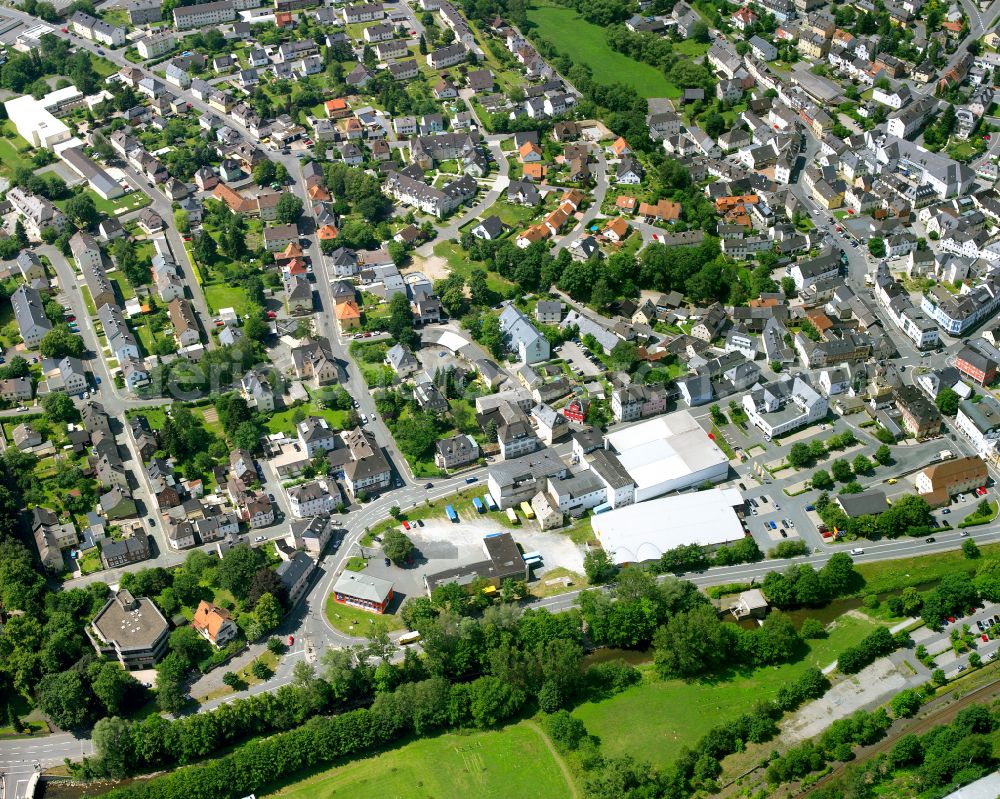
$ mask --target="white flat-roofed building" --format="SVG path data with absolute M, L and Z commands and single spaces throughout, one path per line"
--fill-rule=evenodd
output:
M 617 453 L 619 461 L 635 483 L 635 502 L 639 503 L 672 491 L 676 491 L 709 482 L 720 482 L 728 476 L 729 465 L 726 456 L 688 411 L 679 411 L 671 414 L 655 417 L 645 422 L 613 432 L 607 436 L 608 445 Z
M 664 552 L 677 546 L 694 544 L 706 547 L 715 547 L 741 540 L 747 534 L 735 509 L 744 505 L 743 497 L 737 489 L 712 489 L 662 498 L 627 506 L 596 515 L 591 519 L 595 535 L 614 562 L 619 564 L 644 562 L 658 559 Z
M 8 101 L 4 103 L 8 118 L 13 122 L 19 134 L 33 146 L 52 150 L 55 145 L 73 138 L 70 129 L 45 108 L 43 104 L 28 94 Z

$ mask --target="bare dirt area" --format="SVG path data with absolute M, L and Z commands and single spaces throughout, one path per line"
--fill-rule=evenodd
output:
M 450 274 L 450 269 L 446 259 L 436 255 L 425 257 L 413 254 L 410 266 L 401 270 L 403 275 L 416 271 L 422 272 L 428 280 L 433 281 L 447 278 Z
M 808 739 L 820 733 L 836 720 L 847 717 L 859 709 L 869 709 L 885 702 L 905 688 L 913 687 L 926 681 L 926 675 L 917 675 L 899 658 L 882 658 L 867 668 L 835 685 L 822 697 L 806 705 L 782 724 L 782 738 L 787 743 Z

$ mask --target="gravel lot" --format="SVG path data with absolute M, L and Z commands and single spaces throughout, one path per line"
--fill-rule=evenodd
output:
M 859 709 L 870 709 L 885 702 L 905 688 L 913 687 L 926 681 L 926 676 L 916 675 L 901 662 L 903 652 L 889 658 L 881 658 L 870 666 L 836 685 L 822 697 L 806 705 L 782 725 L 782 737 L 789 742 L 804 740 L 819 734 L 836 720 L 847 717 Z

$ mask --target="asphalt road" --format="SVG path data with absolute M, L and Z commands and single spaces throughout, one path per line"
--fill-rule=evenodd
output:
M 302 604 L 280 630 L 281 634 L 296 634 L 296 646 L 284 657 L 275 676 L 267 682 L 209 705 L 214 706 L 246 694 L 273 690 L 289 681 L 294 664 L 299 657 L 315 658 L 325 647 L 350 645 L 360 641 L 331 628 L 323 613 L 323 605 L 332 583 L 359 540 L 370 526 L 387 517 L 390 505 L 407 508 L 430 498 L 441 498 L 465 486 L 464 478 L 436 479 L 432 491 L 424 490 L 422 481 L 404 480 L 403 487 L 389 492 L 344 517 L 344 540 L 339 548 L 324 559 L 312 587 Z M 43 766 L 59 763 L 66 757 L 76 759 L 91 752 L 89 740 L 62 733 L 42 738 L 0 742 L 0 767 L 10 778 L 32 772 L 36 762 Z M 309 241 L 307 252 L 313 262 L 322 308 L 316 318 L 320 331 L 329 338 L 336 354 L 347 364 L 346 388 L 361 403 L 361 413 L 374 414 L 374 402 L 356 366 L 351 361 L 332 321 L 332 298 L 324 262 L 314 239 Z M 934 544 L 909 539 L 868 543 L 856 560 L 864 562 L 953 550 L 962 542 L 957 532 L 938 533 Z M 756 564 L 719 568 L 684 576 L 700 585 L 763 579 L 767 572 L 787 565 L 781 561 L 766 561 Z M 764 493 L 781 504 L 781 510 L 772 511 L 777 516 L 787 516 L 795 521 L 795 530 L 811 540 L 808 523 L 799 520 L 806 498 L 791 499 L 780 493 L 783 486 L 801 477 L 790 476 L 769 485 L 748 487 L 747 496 L 758 498 Z M 116 393 L 102 363 L 93 367 L 108 390 L 99 398 L 113 417 L 139 402 Z M 860 296 L 866 296 L 862 278 L 868 267 L 865 255 L 846 244 L 850 261 L 848 282 Z M 410 474 L 380 419 L 369 426 L 404 478 Z M 271 156 L 285 164 L 293 178 L 292 189 L 309 207 L 296 157 L 277 154 Z M 579 592 L 573 591 L 533 603 L 534 607 L 563 610 L 573 605 Z M 816 541 L 812 553 L 794 560 L 821 566 L 834 551 L 843 551 Z M 782 447 L 769 447 L 766 454 L 741 465 L 733 482 L 749 480 L 749 471 L 757 459 L 775 460 L 782 454 Z M 996 1 L 978 20 L 970 14 L 973 37 L 988 28 L 1000 7 Z M 1000 524 L 995 523 L 974 529 L 974 539 L 981 543 L 1000 542 Z M 919 363 L 919 357 L 901 333 L 895 335 L 903 363 Z M 592 216 L 559 242 L 563 247 L 572 242 L 569 236 L 580 235 L 599 210 L 601 198 L 596 198 L 589 212 Z M 171 226 L 173 217 L 168 208 L 164 214 L 164 197 L 154 190 L 153 206 Z M 178 91 L 200 113 L 216 113 L 188 92 Z M 33 25 L 34 18 L 6 7 L 1 13 Z M 188 270 L 182 250 L 175 247 L 176 232 L 171 228 L 171 245 L 179 262 Z M 606 184 L 606 164 L 599 154 L 598 190 Z M 129 64 L 118 51 L 107 50 L 104 56 L 122 66 Z M 752 532 L 760 541 L 762 516 L 749 519 Z M 96 52 L 97 45 L 71 36 L 74 45 Z M 209 316 L 203 302 L 194 301 L 204 327 Z M 234 119 L 228 122 L 251 142 L 254 138 Z M 968 452 L 968 445 L 949 443 L 950 448 Z M 943 354 L 922 365 L 934 365 L 948 356 Z M 502 154 L 496 159 L 502 173 L 506 159 Z M 93 347 L 97 348 L 91 327 L 86 326 Z M 195 294 L 197 285 L 188 274 L 191 291 Z M 485 468 L 469 473 L 484 478 Z M 923 457 L 923 450 L 913 449 L 914 458 Z M 843 236 L 831 233 L 835 241 L 846 242 Z M 57 271 L 69 268 L 55 260 Z M 82 302 L 77 291 L 72 306 Z M 839 425 L 850 426 L 850 421 L 837 420 Z M 874 446 L 868 438 L 865 451 Z M 87 319 L 85 309 L 77 318 Z M 826 436 L 841 428 L 836 426 Z

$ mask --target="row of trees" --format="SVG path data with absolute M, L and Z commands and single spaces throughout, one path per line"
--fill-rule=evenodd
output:
M 890 654 L 902 643 L 909 638 L 904 632 L 902 639 L 897 639 L 889 632 L 888 628 L 880 626 L 866 636 L 856 645 L 843 650 L 840 654 L 837 662 L 838 668 L 842 673 L 849 674 L 857 673 L 880 657 Z
M 755 562 L 763 559 L 763 555 L 752 536 L 747 536 L 733 544 L 721 546 L 709 554 L 700 546 L 695 544 L 678 546 L 663 553 L 652 570 L 661 573 L 673 573 L 678 574 L 689 571 L 699 571 L 715 566 L 724 566 Z
M 70 41 L 50 34 L 42 37 L 40 49 L 29 53 L 11 52 L 0 70 L 0 87 L 22 94 L 45 77 L 57 75 L 65 76 L 84 94 L 96 93 L 100 87 L 100 79 L 94 69 L 88 52 L 82 48 L 73 53 Z M 51 91 L 45 81 L 45 92 Z
M 455 616 L 450 611 L 431 608 L 417 619 L 431 653 L 422 659 L 409 652 L 399 666 L 389 662 L 395 649 L 382 627 L 372 630 L 369 644 L 363 651 L 329 650 L 321 658 L 322 674 L 303 662 L 296 667 L 294 683 L 275 692 L 237 700 L 214 711 L 168 721 L 156 715 L 134 723 L 119 718 L 102 720 L 95 730 L 96 759 L 85 764 L 86 773 L 119 775 L 193 762 L 249 737 L 289 730 L 322 713 L 373 703 L 371 711 L 347 712 L 337 718 L 367 718 L 372 735 L 383 728 L 382 712 L 404 724 L 403 732 L 425 734 L 435 727 L 459 725 L 492 726 L 516 714 L 533 698 L 540 708 L 553 712 L 591 688 L 602 691 L 635 681 L 632 676 L 610 679 L 605 669 L 590 676 L 582 670 L 579 619 L 573 613 L 555 616 L 544 611 L 519 612 L 516 606 L 489 609 L 480 620 Z M 394 725 L 381 743 L 392 741 L 400 729 Z
M 892 722 L 885 710 L 881 708 L 873 712 L 858 710 L 848 718 L 836 720 L 816 742 L 808 741 L 790 750 L 770 763 L 766 771 L 768 782 L 773 785 L 803 777 L 822 768 L 830 760 L 846 761 L 853 757 L 852 749 L 856 745 L 869 745 L 883 738 Z
M 842 775 L 813 794 L 818 799 L 838 799 L 845 796 L 865 798 L 891 791 L 897 786 L 918 784 L 923 792 L 941 795 L 980 778 L 996 769 L 997 760 L 993 752 L 992 737 L 1000 722 L 995 711 L 983 705 L 974 705 L 961 711 L 952 723 L 935 727 L 923 735 L 909 734 L 902 736 L 887 754 L 881 754 L 855 767 L 851 767 Z
M 151 384 L 142 392 L 149 395 L 166 396 L 176 400 L 192 400 L 210 393 L 228 390 L 252 367 L 268 362 L 260 341 L 247 335 L 232 346 L 223 346 L 207 351 L 199 362 L 195 363 L 182 358 L 158 365 L 151 371 Z
M 770 604 L 778 609 L 789 609 L 799 607 L 820 607 L 839 597 L 854 593 L 861 587 L 862 579 L 854 569 L 852 559 L 845 552 L 837 552 L 818 571 L 809 564 L 792 565 L 784 572 L 769 572 L 763 581 L 762 589 Z
M 663 678 L 679 678 L 690 679 L 736 665 L 756 667 L 789 661 L 802 653 L 802 639 L 789 618 L 779 611 L 771 612 L 760 627 L 754 630 L 745 630 L 732 623 L 721 621 L 715 607 L 705 604 L 688 611 L 676 614 L 657 630 L 653 638 L 654 661 L 658 674 Z
M 851 518 L 825 492 L 820 494 L 815 503 L 816 510 L 825 524 L 831 531 L 836 529 L 858 538 L 876 539 L 881 537 L 894 538 L 904 535 L 918 536 L 927 534 L 931 529 L 932 516 L 930 506 L 921 495 L 907 495 L 902 497 L 877 516 L 863 515 Z M 852 472 L 843 472 L 841 478 L 850 481 Z M 812 477 L 815 486 L 816 473 Z
M 468 682 L 452 682 L 441 676 L 422 676 L 417 658 L 407 657 L 402 666 L 352 666 L 350 653 L 335 649 L 323 656 L 324 676 L 317 676 L 307 664 L 297 665 L 294 684 L 272 694 L 239 701 L 213 712 L 173 722 L 147 720 L 136 725 L 117 719 L 102 720 L 95 731 L 99 759 L 86 764 L 91 773 L 125 773 L 152 753 L 160 763 L 193 762 L 231 739 L 231 731 L 239 730 L 241 736 L 273 730 L 274 716 L 294 730 L 255 740 L 228 756 L 113 792 L 114 799 L 186 797 L 236 797 L 296 772 L 393 743 L 411 733 L 423 736 L 451 726 L 492 727 L 518 714 L 528 701 L 527 692 L 541 679 L 536 702 L 543 707 L 558 693 L 553 686 L 568 675 L 574 675 L 567 686 L 594 695 L 623 689 L 636 681 L 639 673 L 623 663 L 594 665 L 582 677 L 569 647 L 556 654 L 544 648 L 559 638 L 541 642 L 543 648 L 525 661 L 526 649 L 497 650 L 484 674 Z M 719 760 L 749 743 L 764 743 L 777 733 L 776 721 L 784 712 L 824 693 L 830 684 L 817 668 L 807 669 L 798 680 L 782 688 L 775 702 L 760 702 L 752 712 L 712 729 L 663 774 L 631 758 L 603 758 L 581 724 L 555 705 L 545 723 L 558 747 L 566 751 L 590 747 L 582 761 L 588 795 L 602 799 L 627 795 L 681 798 L 698 788 L 711 790 L 720 771 Z M 370 709 L 349 710 L 333 717 L 313 718 L 326 702 L 341 703 L 360 687 L 357 679 L 367 677 L 377 687 Z M 553 620 L 535 619 L 531 623 L 535 636 Z M 393 686 L 385 678 L 394 672 L 411 678 Z

